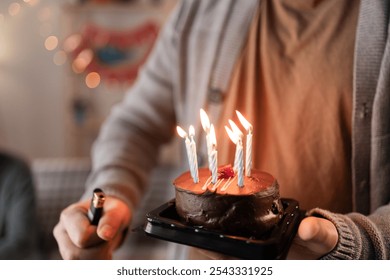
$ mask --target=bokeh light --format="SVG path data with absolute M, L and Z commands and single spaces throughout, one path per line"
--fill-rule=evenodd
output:
M 91 62 L 93 58 L 93 51 L 90 49 L 85 49 L 81 52 L 80 52 L 78 56 L 74 60 L 72 64 L 72 68 L 75 73 L 82 73 Z
M 66 39 L 63 44 L 63 48 L 66 52 L 70 53 L 74 51 L 80 44 L 82 40 L 82 38 L 81 34 L 73 34 L 66 38 Z
M 55 36 L 49 36 L 45 41 L 45 45 L 46 49 L 50 51 L 55 49 L 56 47 L 57 49 L 58 43 L 58 38 Z
M 101 80 L 100 75 L 96 72 L 92 72 L 88 74 L 85 79 L 86 86 L 92 89 L 98 87 L 100 84 Z

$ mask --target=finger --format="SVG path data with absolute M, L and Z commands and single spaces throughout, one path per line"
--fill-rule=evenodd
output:
M 302 221 L 299 227 L 298 232 L 298 237 L 303 241 L 307 242 L 308 246 L 315 248 L 315 251 L 324 252 L 328 252 L 332 250 L 336 246 L 338 239 L 338 234 L 336 229 L 333 223 L 329 220 L 320 218 L 312 217 L 308 217 Z
M 61 224 L 57 224 L 53 231 L 53 233 L 58 243 L 58 247 L 62 258 L 66 260 L 92 259 L 112 259 L 112 251 L 113 246 L 106 242 L 100 244 L 96 246 L 90 247 L 85 249 L 75 246 L 69 236 Z
M 107 197 L 104 208 L 104 212 L 102 217 L 98 223 L 97 234 L 101 239 L 108 241 L 112 240 L 119 234 L 121 235 L 124 230 L 128 227 L 131 218 L 131 214 L 126 204 L 120 200 L 111 197 Z
M 80 249 L 80 248 L 74 245 L 61 223 L 59 223 L 54 227 L 53 234 L 56 240 L 58 245 L 59 251 L 63 259 L 68 260 L 70 260 L 79 259 Z
M 84 248 L 90 246 L 103 242 L 96 233 L 96 226 L 91 225 L 87 215 L 89 205 L 89 201 L 84 201 L 70 206 L 64 210 L 61 214 L 60 219 L 60 223 L 63 227 L 66 233 L 69 237 L 73 244 L 80 248 Z
M 311 217 L 307 217 L 300 223 L 297 234 L 294 239 L 288 252 L 287 259 L 317 259 L 330 252 L 336 246 L 338 239 L 338 234 L 336 229 L 334 225 L 329 221 L 325 219 L 321 218 Z

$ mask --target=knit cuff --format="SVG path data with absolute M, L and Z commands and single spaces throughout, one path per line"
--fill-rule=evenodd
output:
M 338 234 L 338 242 L 333 250 L 329 253 L 321 257 L 320 259 L 327 260 L 354 260 L 359 259 L 361 255 L 362 245 L 362 240 L 359 238 L 358 229 L 351 219 L 345 215 L 337 214 L 322 209 L 317 208 L 310 210 L 307 214 L 311 216 L 321 217 L 327 219 L 332 222 L 335 226 L 337 230 Z

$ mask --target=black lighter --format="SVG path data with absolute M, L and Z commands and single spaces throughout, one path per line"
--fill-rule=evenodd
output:
M 97 225 L 103 213 L 103 207 L 105 200 L 106 197 L 104 193 L 101 189 L 98 188 L 94 189 L 93 194 L 91 201 L 90 207 L 88 213 L 88 217 L 92 225 Z

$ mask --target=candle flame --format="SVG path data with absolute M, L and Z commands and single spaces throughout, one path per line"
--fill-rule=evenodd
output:
M 243 136 L 243 134 L 236 124 L 231 120 L 229 120 L 229 123 L 232 129 L 232 130 L 234 133 L 238 138 L 242 138 Z
M 236 113 L 239 119 L 239 120 L 243 126 L 248 132 L 253 130 L 253 127 L 247 120 L 240 112 L 236 110 Z
M 187 137 L 187 133 L 179 126 L 177 126 L 177 131 L 179 136 L 183 138 L 186 138 Z
M 211 125 L 210 130 L 210 137 L 211 145 L 213 145 L 216 149 L 217 144 L 216 135 L 214 127 L 214 125 Z
M 238 136 L 227 126 L 225 126 L 226 131 L 231 141 L 235 144 L 237 144 L 238 140 Z
M 203 128 L 206 133 L 209 133 L 210 129 L 210 121 L 208 116 L 206 112 L 202 109 L 200 109 L 200 111 L 201 123 Z
M 189 135 L 190 137 L 194 137 L 195 135 L 195 130 L 193 125 L 190 125 L 189 130 Z

